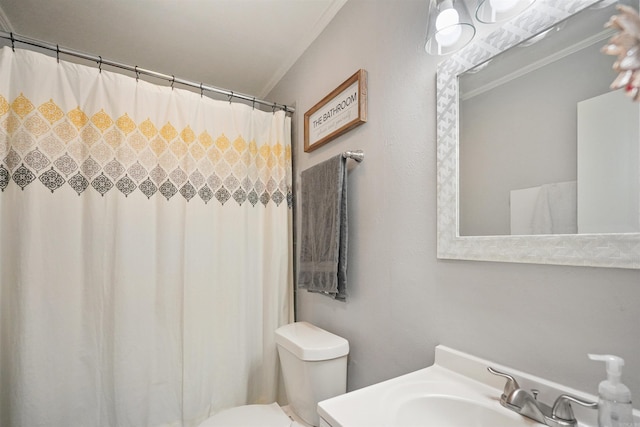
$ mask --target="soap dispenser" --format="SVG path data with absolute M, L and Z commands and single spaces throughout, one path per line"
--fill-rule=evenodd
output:
M 599 355 L 589 354 L 588 356 L 591 360 L 604 361 L 606 365 L 607 379 L 600 383 L 598 389 L 599 396 L 598 409 L 598 427 L 634 427 L 634 423 L 632 410 L 631 395 L 629 388 L 621 383 L 621 368 L 624 364 L 624 360 L 619 357 L 611 355 Z

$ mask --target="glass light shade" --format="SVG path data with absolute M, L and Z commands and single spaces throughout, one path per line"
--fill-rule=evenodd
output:
M 516 16 L 533 4 L 536 0 L 479 0 L 476 12 L 476 18 L 479 22 L 489 24 L 504 21 Z
M 426 52 L 433 55 L 444 55 L 452 53 L 467 45 L 475 35 L 475 29 L 468 11 L 463 0 L 431 0 L 429 6 L 429 11 L 427 29 L 427 35 L 425 47 Z

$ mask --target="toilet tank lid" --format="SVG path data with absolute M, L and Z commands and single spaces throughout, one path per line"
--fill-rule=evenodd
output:
M 347 355 L 349 351 L 349 344 L 347 340 L 311 324 L 307 322 L 296 322 L 280 327 L 275 331 L 276 337 L 276 344 L 280 345 L 292 353 L 301 360 L 310 361 L 329 360 Z

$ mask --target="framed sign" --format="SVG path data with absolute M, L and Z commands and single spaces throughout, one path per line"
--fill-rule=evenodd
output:
M 304 114 L 304 151 L 309 152 L 316 149 L 342 134 L 367 121 L 367 73 L 365 69 L 360 69 L 308 111 Z

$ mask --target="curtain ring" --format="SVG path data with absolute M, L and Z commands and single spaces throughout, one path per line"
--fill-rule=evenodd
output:
M 136 65 L 134 68 L 134 69 L 136 76 L 136 82 L 137 84 L 139 80 L 140 72 L 138 70 L 138 66 Z
M 174 89 L 175 77 L 176 76 L 172 75 L 171 86 L 172 91 Z
M 231 105 L 231 101 L 234 96 L 234 94 L 232 90 L 229 96 L 228 94 L 229 98 L 228 100 L 229 102 Z
M 272 107 L 272 111 L 275 115 L 275 113 L 277 107 L 277 103 L 276 105 L 275 101 Z
M 56 44 L 56 55 L 57 63 L 61 62 L 60 61 L 60 51 L 59 46 L 60 45 Z
M 203 87 L 203 83 L 201 81 L 200 85 L 201 97 L 202 99 L 204 91 Z
M 256 98 L 254 97 L 253 96 L 252 103 L 252 108 L 255 109 Z
M 10 32 L 10 38 L 12 46 L 12 51 L 15 52 L 15 41 L 14 37 L 13 32 Z
M 102 58 L 100 55 L 99 57 L 98 65 L 99 69 L 99 73 L 101 74 L 102 70 Z

